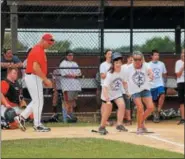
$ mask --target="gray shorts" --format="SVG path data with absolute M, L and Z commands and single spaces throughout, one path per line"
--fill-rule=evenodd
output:
M 63 94 L 64 100 L 67 101 L 72 101 L 77 99 L 78 97 L 78 91 L 65 91 Z

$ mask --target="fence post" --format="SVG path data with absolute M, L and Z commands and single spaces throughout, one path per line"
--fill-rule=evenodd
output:
M 101 64 L 101 59 L 103 58 L 104 54 L 104 0 L 101 0 L 100 9 L 100 17 L 99 21 L 100 27 L 100 33 L 101 31 L 100 36 L 100 40 L 101 46 L 99 47 L 101 47 L 100 62 Z
M 178 25 L 175 30 L 175 46 L 176 54 L 180 54 L 181 50 L 181 27 Z
M 135 0 L 130 0 L 130 52 L 132 55 L 133 49 L 133 22 L 134 24 L 133 17 L 133 13 L 134 7 L 133 9 L 134 1 Z
M 18 20 L 17 9 L 18 11 L 17 7 L 18 8 L 16 0 L 15 2 L 14 0 L 10 6 L 11 15 L 10 17 L 11 33 L 11 47 L 13 54 L 17 53 L 17 40 L 18 40 L 17 36 Z

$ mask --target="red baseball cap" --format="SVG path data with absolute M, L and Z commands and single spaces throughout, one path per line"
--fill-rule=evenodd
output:
M 52 35 L 48 33 L 47 33 L 43 35 L 42 38 L 42 39 L 46 41 L 50 44 L 52 44 L 50 45 L 54 44 L 55 40 L 54 40 Z

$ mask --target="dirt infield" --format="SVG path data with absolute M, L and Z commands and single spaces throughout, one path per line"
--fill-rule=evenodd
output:
M 136 130 L 136 125 L 128 126 L 129 132 L 118 132 L 116 131 L 115 127 L 108 127 L 109 134 L 105 136 L 102 136 L 98 134 L 94 133 L 91 132 L 92 129 L 96 129 L 98 128 L 93 126 L 91 127 L 54 127 L 51 132 L 44 133 L 34 132 L 32 128 L 27 128 L 29 129 L 25 132 L 21 132 L 20 130 L 3 130 L 2 133 L 2 140 L 26 139 L 35 138 L 33 139 L 40 138 L 74 138 L 72 137 L 79 138 L 88 138 L 86 137 L 95 138 L 102 138 L 112 140 L 121 141 L 125 142 L 139 145 L 143 145 L 156 148 L 163 149 L 171 151 L 183 153 L 184 155 L 184 125 L 179 125 L 181 126 L 176 125 L 176 122 L 173 121 L 167 122 L 157 124 L 151 123 L 147 123 L 147 126 L 149 130 L 155 132 L 155 133 L 148 134 L 144 135 L 137 135 L 134 133 L 129 133 Z

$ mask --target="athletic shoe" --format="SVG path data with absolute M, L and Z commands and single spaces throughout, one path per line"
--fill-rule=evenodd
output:
M 118 125 L 116 128 L 119 132 L 123 131 L 126 132 L 129 130 L 127 129 L 122 125 Z
M 145 133 L 146 132 L 142 129 L 144 128 L 138 128 L 136 132 L 137 135 L 141 135 Z
M 19 127 L 19 129 L 23 131 L 26 131 L 25 123 L 25 119 L 21 116 L 17 116 L 13 119 L 18 123 Z
M 40 132 L 47 132 L 51 131 L 51 129 L 47 127 L 43 126 L 45 125 L 41 125 L 39 126 L 35 126 L 33 127 L 35 131 Z
M 99 128 L 98 132 L 102 135 L 104 135 L 108 134 L 108 132 L 105 127 L 99 127 Z
M 153 117 L 153 122 L 155 123 L 159 123 L 160 121 L 160 116 L 158 112 L 154 112 Z
M 178 125 L 184 124 L 185 122 L 184 118 L 183 120 L 182 118 L 177 124 Z

